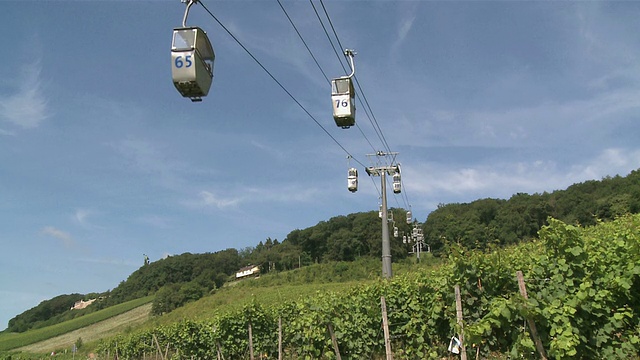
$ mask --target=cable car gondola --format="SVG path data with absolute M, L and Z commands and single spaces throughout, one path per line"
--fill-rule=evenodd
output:
M 400 167 L 398 164 L 397 169 L 393 176 L 393 191 L 396 195 L 397 194 L 401 193 L 401 176 Z
M 182 27 L 178 28 L 174 28 L 171 52 L 172 70 L 172 77 L 174 86 L 183 97 L 188 97 L 194 102 L 199 101 L 208 94 L 212 81 L 215 56 L 214 51 L 205 31 L 198 27 L 186 27 L 186 21 L 190 7 L 199 0 L 189 0 L 184 16 Z
M 331 81 L 332 91 L 333 115 L 336 125 L 344 129 L 348 128 L 355 125 L 355 93 L 352 78 L 355 72 L 353 57 L 356 53 L 351 50 L 346 49 L 344 53 L 350 60 L 352 71 L 350 75 L 337 78 Z
M 397 194 L 401 193 L 401 186 L 400 175 L 399 173 L 395 173 L 393 176 L 393 191 L 396 195 Z
M 358 173 L 356 168 L 349 168 L 348 173 L 348 190 L 352 192 L 356 192 L 358 189 Z

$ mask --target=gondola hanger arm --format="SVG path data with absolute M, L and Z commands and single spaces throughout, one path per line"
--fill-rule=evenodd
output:
M 349 60 L 352 72 L 351 73 L 348 77 L 348 78 L 352 78 L 354 76 L 355 72 L 355 67 L 353 58 L 357 53 L 353 50 L 349 49 L 345 49 L 343 54 L 349 58 Z
M 183 19 L 182 26 L 186 28 L 187 27 L 186 24 L 187 19 L 190 8 L 193 4 L 198 2 L 198 0 L 181 0 L 182 3 L 187 3 L 187 6 L 184 15 Z

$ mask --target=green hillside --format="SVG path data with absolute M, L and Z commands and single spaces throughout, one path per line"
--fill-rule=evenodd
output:
M 227 359 L 249 359 L 249 324 L 251 324 L 254 353 L 276 358 L 278 353 L 278 323 L 282 324 L 284 359 L 335 359 L 334 347 L 330 334 L 332 329 L 342 358 L 380 358 L 385 350 L 380 299 L 384 296 L 389 320 L 390 345 L 396 359 L 440 359 L 448 355 L 447 348 L 452 336 L 460 336 L 463 329 L 466 352 L 480 358 L 538 358 L 537 339 L 548 358 L 615 359 L 637 359 L 640 355 L 640 252 L 640 215 L 626 215 L 613 220 L 586 227 L 575 226 L 552 219 L 541 230 L 537 238 L 504 248 L 495 247 L 486 251 L 469 250 L 454 244 L 443 251 L 444 257 L 437 259 L 428 257 L 418 266 L 408 261 L 394 264 L 394 279 L 384 281 L 379 278 L 379 262 L 319 264 L 284 273 L 276 273 L 221 288 L 215 293 L 167 314 L 99 341 L 83 345 L 83 353 L 92 352 L 98 356 L 116 355 L 121 359 L 140 359 L 146 356 L 159 356 L 158 349 L 177 359 L 215 359 L 219 350 Z M 460 287 L 463 319 L 462 327 L 456 322 L 455 285 Z M 520 294 L 516 271 L 522 271 L 529 299 L 524 299 Z M 344 273 L 343 282 L 314 284 L 314 279 L 337 276 Z M 348 274 L 357 268 L 364 268 L 365 278 L 353 282 Z M 525 319 L 536 325 L 538 338 L 533 338 Z M 29 358 L 26 353 L 12 354 L 12 360 Z M 41 352 L 30 358 L 42 357 Z
M 640 171 L 633 171 L 626 177 L 619 176 L 573 185 L 567 189 L 543 194 L 518 194 L 508 199 L 481 199 L 468 204 L 441 205 L 421 224 L 394 223 L 400 234 L 409 234 L 414 224 L 421 227 L 436 256 L 416 266 L 407 256 L 411 245 L 402 243 L 402 236 L 391 238 L 395 277 L 393 281 L 380 283 L 380 220 L 376 211 L 335 217 L 303 230 L 295 229 L 282 241 L 269 238 L 253 247 L 200 254 L 183 254 L 145 264 L 112 290 L 92 296 L 102 299 L 83 311 L 69 311 L 69 302 L 89 296 L 80 294 L 60 295 L 10 320 L 10 329 L 0 334 L 0 351 L 15 349 L 34 351 L 69 348 L 69 338 L 43 345 L 42 341 L 83 329 L 94 335 L 83 340 L 85 350 L 109 350 L 112 342 L 92 343 L 109 332 L 90 330 L 88 326 L 131 310 L 146 302 L 152 315 L 148 321 L 127 325 L 117 338 L 119 343 L 131 343 L 136 336 L 174 336 L 185 320 L 195 321 L 192 330 L 202 326 L 217 327 L 245 325 L 254 313 L 269 320 L 265 343 L 273 333 L 273 316 L 308 312 L 313 321 L 327 322 L 323 308 L 335 306 L 322 301 L 349 302 L 348 295 L 365 289 L 368 294 L 383 294 L 395 286 L 413 287 L 426 281 L 440 291 L 452 285 L 450 277 L 471 283 L 484 292 L 476 294 L 472 288 L 462 289 L 471 297 L 466 304 L 476 306 L 475 316 L 487 316 L 487 310 L 512 321 L 529 313 L 509 292 L 513 284 L 504 283 L 490 293 L 513 303 L 494 302 L 482 276 L 475 277 L 496 262 L 507 277 L 513 277 L 514 268 L 528 268 L 530 278 L 552 288 L 549 272 L 570 269 L 563 277 L 585 276 L 584 268 L 592 265 L 589 261 L 603 256 L 602 264 L 609 266 L 617 261 L 605 257 L 616 256 L 638 263 L 636 230 L 628 224 L 637 224 L 637 216 L 629 216 L 640 211 Z M 604 307 L 617 314 L 611 323 L 601 323 L 605 330 L 588 334 L 598 339 L 594 346 L 581 330 L 565 339 L 576 354 L 585 353 L 608 343 L 621 345 L 625 354 L 637 353 L 636 336 L 628 316 L 637 316 L 638 282 L 637 267 L 622 268 L 623 290 L 610 300 L 611 289 L 595 292 L 583 289 L 582 277 L 567 281 L 558 294 L 567 294 L 579 290 L 597 297 L 595 306 Z M 483 337 L 495 337 L 495 327 L 508 327 L 504 319 L 490 319 L 483 323 L 474 317 L 475 329 L 484 335 L 472 339 L 483 344 L 475 349 L 487 353 L 521 352 L 530 345 L 526 337 L 503 337 L 488 340 Z M 438 349 L 455 327 L 455 323 L 431 312 L 419 332 L 412 333 Z M 291 334 L 290 347 L 303 338 L 315 345 L 301 344 L 300 356 L 329 356 L 324 337 L 300 328 L 303 334 Z M 623 256 L 602 249 L 594 237 L 609 226 L 616 226 L 625 243 L 616 245 L 617 252 L 627 245 L 629 253 Z M 234 272 L 246 264 L 259 264 L 262 274 L 259 278 L 235 282 Z M 541 287 L 531 316 L 540 316 L 550 305 L 543 302 L 557 295 Z M 562 337 L 549 319 L 544 319 L 542 335 L 550 348 L 559 346 L 553 339 Z M 610 339 L 611 329 L 629 331 L 629 338 L 617 343 Z M 239 345 L 219 337 L 223 333 L 210 333 L 210 328 L 205 335 L 219 340 L 230 351 Z M 576 268 L 554 262 L 561 251 L 566 251 L 565 262 L 581 260 Z M 413 293 L 402 295 L 419 303 L 435 301 L 424 294 Z M 593 314 L 592 305 L 582 308 L 583 298 L 573 308 L 578 315 Z M 442 293 L 440 311 L 451 311 L 450 294 Z M 430 326 L 440 328 L 428 340 L 422 335 Z M 406 214 L 403 209 L 390 209 L 396 219 L 404 219 Z M 375 353 L 380 351 L 377 338 L 366 348 Z M 549 240 L 550 229 L 562 228 L 553 240 Z M 586 318 L 595 323 L 602 322 L 601 314 Z M 536 269 L 534 260 L 553 268 Z M 437 354 L 420 347 L 415 354 Z M 274 354 L 271 343 L 263 351 Z M 335 315 L 348 310 L 328 310 Z M 175 346 L 174 351 L 194 351 Z M 338 337 L 351 342 L 342 331 Z M 415 308 L 400 305 L 404 312 Z M 410 280 L 409 285 L 392 285 Z M 221 325 L 227 320 L 237 325 Z M 40 347 L 24 347 L 38 342 Z M 571 352 L 557 352 L 568 357 Z M 399 358 L 413 358 L 407 353 Z
M 439 359 L 447 356 L 447 346 L 453 335 L 460 336 L 463 327 L 457 324 L 454 286 L 460 288 L 465 345 L 468 352 L 483 358 L 502 356 L 536 358 L 541 350 L 551 358 L 610 359 L 635 359 L 640 355 L 640 242 L 640 215 L 626 215 L 613 221 L 585 227 L 571 225 L 552 219 L 540 230 L 539 239 L 504 248 L 495 248 L 486 252 L 470 251 L 458 246 L 447 249 L 447 259 L 442 264 L 397 274 L 391 281 L 373 280 L 292 300 L 283 296 L 274 304 L 278 288 L 271 288 L 270 296 L 257 296 L 219 313 L 213 306 L 207 318 L 187 319 L 120 335 L 100 343 L 96 349 L 100 353 L 114 353 L 116 344 L 121 358 L 138 358 L 143 353 L 151 353 L 159 346 L 178 358 L 214 359 L 218 350 L 227 358 L 248 359 L 249 324 L 252 330 L 251 340 L 256 353 L 276 358 L 278 354 L 278 324 L 282 324 L 283 350 L 286 358 L 333 359 L 335 350 L 330 334 L 332 328 L 340 353 L 346 358 L 374 358 L 384 353 L 385 343 L 382 331 L 381 297 L 385 298 L 389 320 L 390 344 L 397 359 Z M 521 297 L 516 271 L 522 272 L 529 299 Z M 525 319 L 536 325 L 538 337 L 533 338 Z M 534 346 L 534 339 L 540 342 L 542 350 Z
M 49 326 L 28 331 L 21 333 L 11 333 L 5 332 L 0 335 L 0 351 L 4 351 L 14 349 L 42 341 L 74 331 L 95 324 L 124 313 L 141 306 L 149 303 L 153 300 L 153 296 L 148 296 L 107 308 L 87 315 Z
M 154 314 L 168 313 L 213 291 L 232 278 L 235 271 L 248 264 L 259 265 L 262 273 L 286 271 L 319 263 L 339 261 L 351 261 L 362 258 L 381 259 L 380 222 L 377 211 L 334 217 L 308 228 L 292 230 L 282 242 L 268 237 L 255 246 L 242 249 L 226 249 L 215 253 L 195 254 L 185 253 L 145 264 L 114 289 L 101 294 L 87 295 L 74 294 L 58 296 L 9 320 L 8 332 L 18 332 L 49 325 L 140 297 L 159 294 L 152 310 Z M 394 219 L 399 219 L 390 228 L 391 255 L 394 261 L 405 259 L 413 244 L 403 243 L 403 235 L 411 234 L 414 226 L 422 227 L 425 242 L 437 256 L 451 244 L 461 245 L 468 249 L 484 250 L 496 245 L 505 246 L 536 237 L 537 233 L 550 217 L 572 224 L 593 225 L 599 220 L 609 221 L 623 214 L 640 212 L 640 171 L 636 170 L 624 177 L 617 176 L 575 184 L 566 189 L 542 194 L 517 194 L 508 199 L 482 199 L 466 204 L 443 204 L 430 214 L 424 223 L 406 224 L 406 210 L 390 209 Z M 79 298 L 89 299 L 93 297 L 102 299 L 93 305 L 80 311 L 69 311 L 69 305 Z M 394 228 L 400 236 L 394 237 Z
M 232 282 L 211 294 L 162 316 L 150 316 L 152 296 L 107 308 L 91 314 L 59 324 L 22 333 L 0 333 L 0 354 L 12 349 L 14 360 L 19 352 L 24 359 L 30 358 L 28 354 L 36 354 L 34 358 L 53 351 L 60 352 L 70 348 L 80 338 L 84 344 L 80 350 L 89 352 L 96 345 L 96 341 L 106 336 L 113 336 L 119 333 L 126 333 L 139 329 L 150 329 L 160 326 L 166 326 L 187 319 L 200 320 L 214 317 L 218 314 L 236 311 L 256 299 L 260 299 L 260 303 L 273 305 L 286 301 L 292 301 L 330 291 L 343 291 L 355 285 L 373 281 L 380 275 L 380 263 L 372 259 L 364 258 L 358 261 L 317 264 L 287 272 L 267 274 L 258 278 Z M 398 272 L 407 271 L 409 264 L 398 264 Z

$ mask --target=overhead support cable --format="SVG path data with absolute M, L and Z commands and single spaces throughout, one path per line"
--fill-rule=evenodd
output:
M 312 7 L 316 15 L 316 16 L 320 23 L 329 42 L 330 43 L 336 57 L 342 68 L 345 73 L 347 72 L 345 67 L 339 54 L 324 24 L 312 0 L 309 0 Z M 339 43 L 340 49 L 343 49 L 341 45 Z
M 312 115 L 282 83 L 261 63 L 223 23 L 208 9 L 204 3 L 201 0 L 197 2 L 200 3 L 207 12 L 248 55 L 253 59 L 286 94 L 321 128 L 342 150 L 359 164 L 364 167 L 366 166 L 352 155 L 350 153 L 320 122 Z
M 307 50 L 328 83 L 330 83 L 330 81 L 328 77 L 322 68 L 311 50 L 304 39 L 291 18 L 282 4 L 280 0 L 277 0 L 277 1 L 285 15 L 294 29 Z

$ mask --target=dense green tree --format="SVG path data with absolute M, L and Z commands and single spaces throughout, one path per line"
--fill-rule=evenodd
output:
M 591 180 L 569 186 L 566 190 L 559 190 L 551 193 L 533 194 L 517 193 L 508 200 L 494 199 L 482 199 L 466 204 L 442 204 L 429 215 L 423 227 L 426 241 L 437 253 L 447 244 L 456 243 L 472 249 L 477 248 L 483 249 L 492 244 L 497 243 L 503 245 L 512 244 L 536 236 L 540 228 L 547 224 L 547 217 L 557 218 L 569 224 L 594 225 L 599 220 L 611 220 L 628 213 L 640 213 L 640 170 L 634 170 L 626 177 L 617 176 L 604 178 L 600 181 Z
M 151 312 L 155 315 L 161 315 L 165 313 L 169 313 L 177 307 L 184 302 L 183 296 L 180 292 L 180 284 L 167 284 L 157 291 L 156 295 L 153 302 Z
M 42 301 L 39 305 L 20 314 L 9 320 L 8 324 L 7 331 L 12 332 L 21 332 L 38 327 L 38 325 L 44 323 L 51 318 L 69 311 L 76 301 L 83 299 L 84 295 L 79 294 L 70 294 L 60 295 L 48 300 Z

